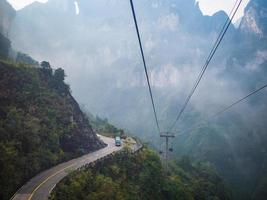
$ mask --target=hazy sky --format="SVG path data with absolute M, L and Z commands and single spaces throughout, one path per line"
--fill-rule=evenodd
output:
M 214 13 L 219 10 L 224 10 L 228 13 L 232 8 L 236 1 L 237 0 L 198 0 L 200 3 L 200 7 L 203 13 L 208 15 L 212 15 Z M 244 9 L 249 1 L 250 0 L 244 0 L 240 7 L 239 11 L 236 16 L 236 19 L 238 19 L 243 16 Z
M 198 0 L 200 3 L 200 7 L 202 10 L 204 14 L 210 15 L 219 10 L 224 10 L 228 13 L 231 9 L 233 5 L 236 0 Z M 20 9 L 29 4 L 35 1 L 33 0 L 8 0 L 13 6 L 16 9 Z M 242 4 L 242 9 L 239 10 L 241 11 L 237 14 L 236 19 L 240 18 L 243 14 L 243 11 L 245 7 L 249 0 L 244 0 Z M 37 0 L 40 2 L 45 2 L 48 0 Z
M 7 0 L 16 10 L 17 8 L 17 10 L 22 8 L 29 4 L 30 4 L 36 0 Z M 37 0 L 40 2 L 47 2 L 47 0 Z

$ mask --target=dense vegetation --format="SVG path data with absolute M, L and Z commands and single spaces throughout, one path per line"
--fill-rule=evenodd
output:
M 102 147 L 103 145 L 97 138 L 90 125 L 87 118 L 81 111 L 77 103 L 71 95 L 69 90 L 69 86 L 64 83 L 65 74 L 63 69 L 52 70 L 48 62 L 42 62 L 41 67 L 37 68 L 21 64 L 16 64 L 5 61 L 0 61 L 0 199 L 4 200 L 9 198 L 21 185 L 38 172 L 44 169 L 61 162 Z
M 230 199 L 231 196 L 224 186 L 222 181 L 208 165 L 201 164 L 193 165 L 188 158 L 185 157 L 171 164 L 170 171 L 167 176 L 162 167 L 161 162 L 156 153 L 144 147 L 142 151 L 135 155 L 131 154 L 126 151 L 116 155 L 113 159 L 108 160 L 98 164 L 94 167 L 88 167 L 88 168 L 77 172 L 73 172 L 70 176 L 62 180 L 53 192 L 50 198 L 52 200 L 111 200 L 128 199 L 145 200 L 156 199 L 165 200 L 178 199 L 191 200 L 195 199 L 199 200 L 216 199 Z

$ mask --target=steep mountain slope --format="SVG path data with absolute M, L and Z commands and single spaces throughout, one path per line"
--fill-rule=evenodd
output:
M 0 58 L 7 58 L 9 55 L 11 44 L 8 38 L 7 37 L 10 30 L 10 27 L 15 16 L 15 11 L 11 6 L 11 5 L 4 0 L 0 0 Z
M 265 177 L 267 165 L 267 150 L 265 145 L 267 141 L 265 120 L 266 122 L 266 105 L 265 107 L 261 107 L 262 111 L 255 114 L 255 110 L 251 112 L 250 115 L 246 116 L 247 120 L 242 119 L 244 116 L 231 113 L 221 117 L 212 121 L 212 124 L 207 124 L 204 126 L 176 139 L 178 155 L 191 155 L 195 160 L 202 161 L 208 161 L 214 164 L 220 175 L 224 178 L 235 194 L 234 199 L 252 199 L 252 195 L 261 184 L 263 177 Z M 265 102 L 267 97 L 265 94 L 264 98 Z M 250 119 L 252 116 L 254 119 Z
M 15 17 L 16 12 L 15 11 L 9 3 L 8 4 L 6 0 L 0 0 L 0 32 L 5 36 L 7 36 L 9 32 L 12 22 Z
M 267 5 L 266 1 L 262 0 L 252 0 L 248 5 L 245 11 L 245 14 L 242 20 L 240 25 L 240 29 L 243 34 L 254 35 L 255 37 L 259 37 L 262 39 L 266 39 L 267 31 L 266 19 L 267 19 L 266 13 L 267 11 Z
M 4 61 L 0 61 L 0 122 L 1 126 L 0 131 L 0 198 L 4 200 L 9 198 L 20 186 L 35 174 L 58 163 L 94 150 L 101 148 L 104 144 L 99 140 L 89 124 L 88 120 L 82 112 L 77 103 L 70 93 L 69 86 L 64 83 L 64 72 L 61 68 L 54 71 L 46 65 L 41 68 L 37 68 L 21 64 L 15 64 Z

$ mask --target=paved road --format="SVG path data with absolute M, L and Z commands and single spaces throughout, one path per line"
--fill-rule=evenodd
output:
M 70 173 L 71 171 L 79 168 L 98 159 L 117 151 L 121 150 L 122 147 L 116 147 L 114 140 L 115 139 L 102 136 L 98 135 L 108 146 L 95 152 L 90 153 L 79 158 L 75 159 L 69 161 L 58 165 L 52 168 L 45 171 L 34 177 L 19 190 L 11 200 L 47 200 L 50 193 L 57 183 Z

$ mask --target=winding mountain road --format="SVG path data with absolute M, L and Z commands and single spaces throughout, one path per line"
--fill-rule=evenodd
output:
M 94 152 L 90 153 L 79 158 L 74 159 L 64 163 L 62 163 L 41 173 L 34 177 L 19 190 L 10 200 L 47 200 L 49 196 L 50 192 L 51 192 L 58 182 L 68 175 L 71 171 L 75 170 L 87 164 L 95 161 L 108 155 L 118 151 L 122 149 L 122 147 L 116 147 L 114 140 L 115 139 L 102 136 L 99 135 L 100 139 L 108 145 L 106 147 Z

